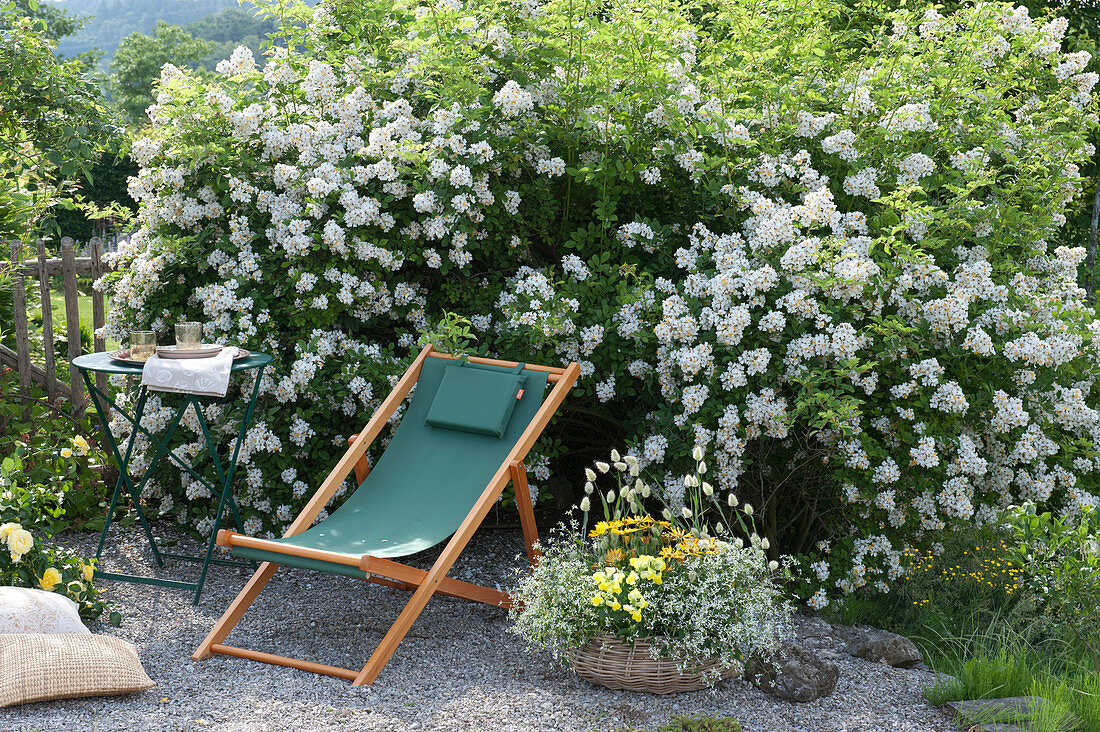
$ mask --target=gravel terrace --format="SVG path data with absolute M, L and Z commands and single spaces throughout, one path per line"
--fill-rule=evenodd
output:
M 188 591 L 103 580 L 107 596 L 124 615 L 121 628 L 95 622 L 93 632 L 118 636 L 135 644 L 155 688 L 135 695 L 42 703 L 0 710 L 0 730 L 282 730 L 618 730 L 624 727 L 655 727 L 675 714 L 717 714 L 737 717 L 747 732 L 842 732 L 896 730 L 954 731 L 948 716 L 922 699 L 920 689 L 932 679 L 928 672 L 893 668 L 843 655 L 832 659 L 842 674 L 834 694 L 804 705 L 782 701 L 739 681 L 723 681 L 716 691 L 664 696 L 614 691 L 590 685 L 507 631 L 509 623 L 504 610 L 460 600 L 434 597 L 373 687 L 352 687 L 348 681 L 219 655 L 199 664 L 190 659 L 191 653 L 247 579 L 246 569 L 212 565 L 200 605 L 192 607 Z M 350 668 L 360 668 L 404 605 L 405 592 L 311 571 L 282 568 L 229 638 L 228 643 Z M 522 537 L 517 530 L 484 530 L 476 535 L 450 576 L 487 585 L 508 586 L 510 569 L 521 565 Z M 153 562 L 141 532 L 113 532 L 103 569 L 149 575 Z M 171 561 L 157 576 L 186 580 L 197 577 L 198 565 Z M 94 553 L 95 537 L 86 534 L 66 543 L 73 548 Z M 435 553 L 426 551 L 408 563 L 427 569 Z M 198 545 L 183 539 L 176 552 L 199 553 Z

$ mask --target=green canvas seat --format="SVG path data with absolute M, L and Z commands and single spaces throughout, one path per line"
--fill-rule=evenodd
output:
M 511 601 L 506 593 L 445 576 L 509 481 L 513 484 L 529 559 L 535 562 L 537 534 L 523 460 L 578 378 L 580 370 L 575 362 L 564 368 L 532 365 L 474 357 L 463 363 L 425 346 L 304 508 L 281 539 L 250 537 L 221 529 L 217 542 L 236 556 L 263 562 L 193 654 L 195 661 L 219 653 L 346 678 L 357 684 L 372 684 L 433 594 L 440 594 L 508 607 Z M 223 642 L 281 565 L 354 577 L 382 585 L 412 591 L 411 597 L 362 670 L 351 670 L 228 645 Z M 366 465 L 365 453 L 409 394 L 413 395 L 389 444 L 373 469 Z M 354 469 L 359 487 L 329 517 L 312 525 Z M 442 544 L 447 543 L 428 571 L 393 561 Z
M 428 359 L 422 368 L 415 393 L 390 444 L 357 490 L 328 519 L 298 535 L 276 540 L 280 543 L 358 556 L 366 554 L 386 558 L 405 557 L 432 547 L 452 535 L 542 404 L 548 373 L 533 372 L 513 376 L 513 368 Z M 499 387 L 515 404 L 502 437 L 430 425 L 425 422 L 445 374 L 467 370 L 503 377 Z M 232 547 L 235 556 L 358 577 L 363 574 L 358 568 L 315 559 L 291 557 L 268 550 Z M 470 410 L 478 409 L 478 392 L 445 395 L 457 402 L 468 401 Z M 513 384 L 518 379 L 524 395 L 516 400 Z M 491 380 L 477 382 L 484 389 Z

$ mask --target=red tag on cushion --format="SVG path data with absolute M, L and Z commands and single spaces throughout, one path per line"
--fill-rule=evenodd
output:
M 521 388 L 517 393 L 516 398 L 518 400 L 522 399 L 524 392 L 525 391 Z

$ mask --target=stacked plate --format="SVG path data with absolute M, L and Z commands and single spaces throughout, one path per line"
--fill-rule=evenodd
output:
M 224 347 L 217 344 L 204 344 L 195 349 L 191 349 L 183 350 L 174 345 L 162 346 L 157 346 L 157 355 L 162 358 L 177 359 L 191 359 L 212 357 L 218 355 Z
M 223 346 L 218 344 L 204 344 L 198 349 L 179 350 L 176 346 L 157 346 L 157 355 L 162 358 L 179 359 L 188 359 L 207 358 L 215 356 L 222 351 Z M 108 354 L 112 359 L 133 365 L 144 366 L 145 361 L 139 361 L 132 358 L 129 349 L 117 350 Z M 251 352 L 242 348 L 238 348 L 233 360 L 239 360 L 249 356 Z

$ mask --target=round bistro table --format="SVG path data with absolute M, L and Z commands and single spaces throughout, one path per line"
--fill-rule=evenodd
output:
M 141 426 L 149 389 L 144 385 L 140 386 L 136 407 L 132 414 L 121 407 L 95 385 L 95 374 L 121 375 L 140 378 L 143 367 L 114 359 L 106 351 L 81 355 L 71 361 L 72 366 L 79 369 L 84 383 L 96 406 L 102 431 L 119 468 L 119 476 L 114 488 L 95 556 L 100 558 L 122 489 L 127 489 L 159 567 L 163 567 L 165 558 L 203 563 L 198 582 L 186 582 L 96 570 L 94 577 L 194 590 L 194 605 L 199 601 L 210 563 L 250 566 L 245 563 L 213 557 L 214 545 L 227 504 L 239 531 L 243 531 L 240 515 L 232 496 L 231 488 L 239 451 L 251 419 L 264 369 L 274 359 L 267 354 L 253 352 L 233 362 L 232 373 L 256 369 L 255 383 L 244 411 L 231 459 L 223 465 L 202 411 L 201 395 L 175 392 L 162 392 L 180 397 L 178 406 L 162 438 Z M 160 551 L 139 500 L 142 491 L 159 462 L 165 458 L 171 459 L 219 498 L 205 554 L 201 556 L 174 554 Z M 169 450 L 169 444 L 187 407 L 193 405 L 216 475 L 216 484 Z M 154 457 L 138 481 L 130 473 L 129 464 L 136 436 L 140 431 L 157 446 Z M 132 425 L 124 453 L 111 430 L 107 405 Z

